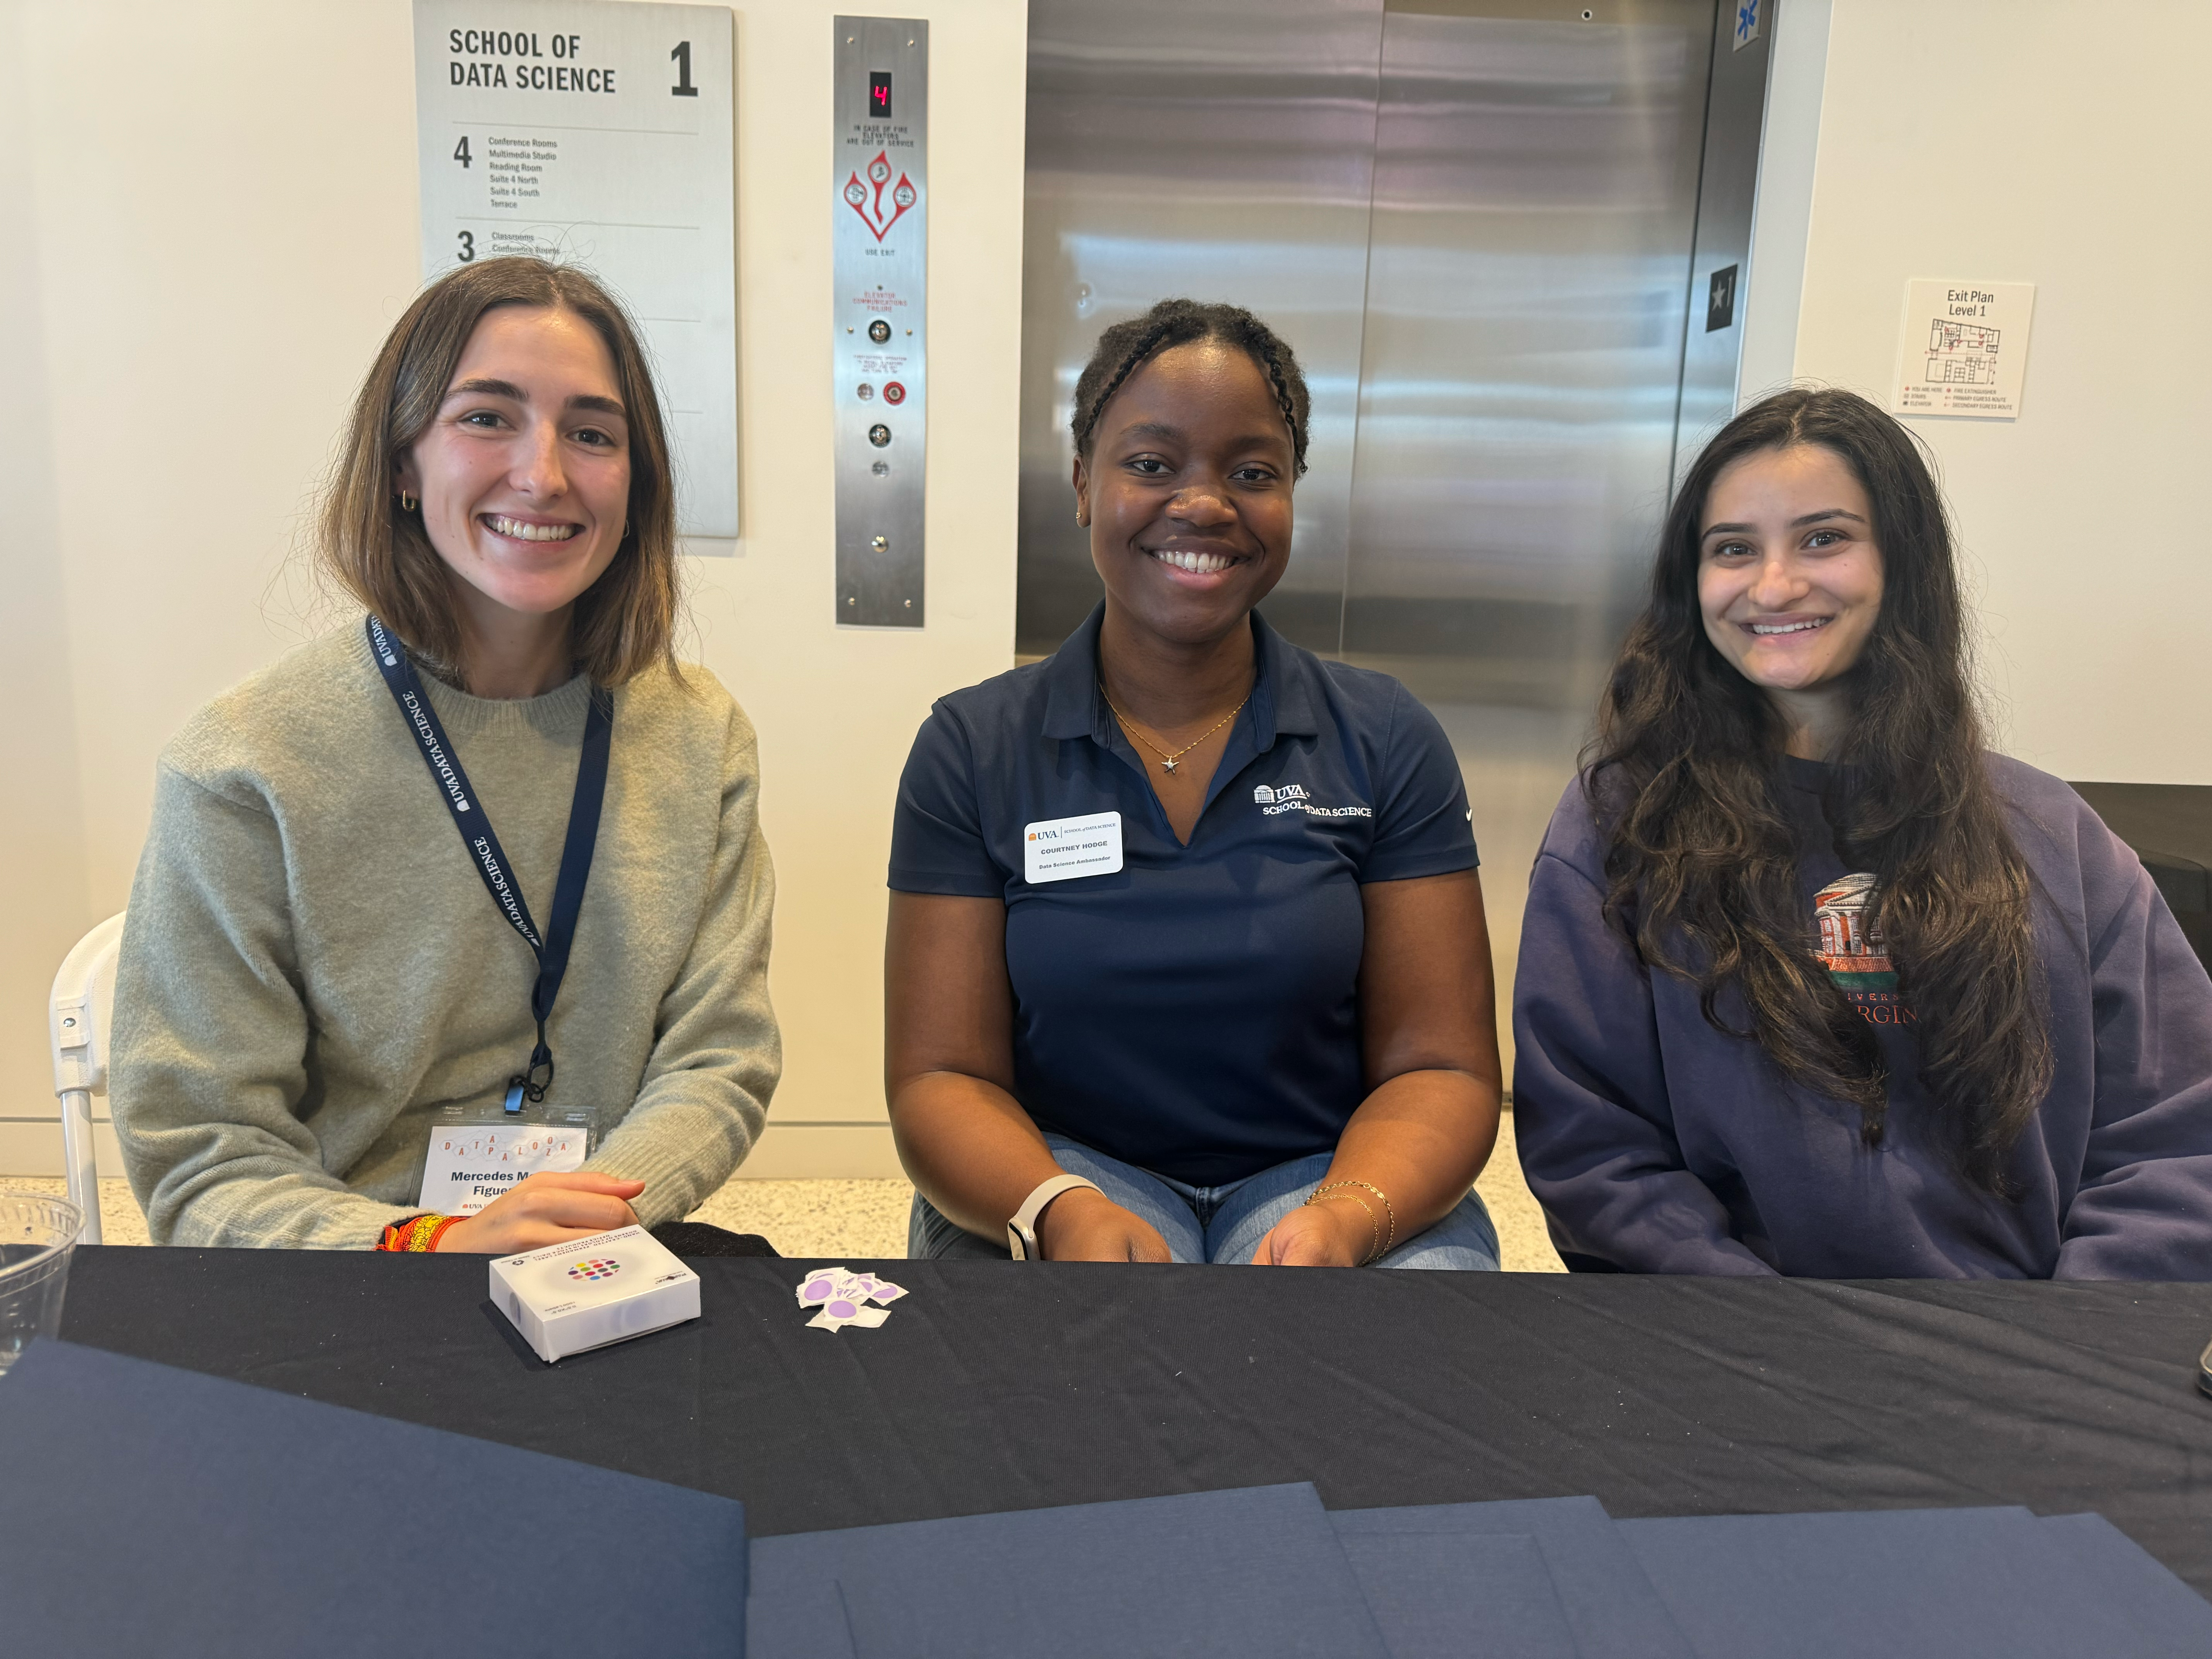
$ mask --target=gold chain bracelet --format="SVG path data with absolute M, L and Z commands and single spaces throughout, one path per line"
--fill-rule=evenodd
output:
M 1382 1224 L 1371 1206 L 1356 1193 L 1343 1193 L 1339 1195 L 1359 1205 L 1370 1219 L 1371 1233 L 1370 1255 L 1358 1264 L 1362 1267 L 1370 1264 L 1383 1253 Z M 1307 1200 L 1302 1206 L 1318 1206 L 1324 1203 L 1332 1188 L 1318 1190 Z M 1333 1187 L 1348 1186 L 1352 1182 L 1333 1183 Z
M 1341 1188 L 1351 1187 L 1363 1188 L 1381 1201 L 1389 1221 L 1388 1232 L 1378 1255 L 1387 1254 L 1395 1244 L 1395 1210 L 1386 1194 L 1372 1183 L 1354 1178 L 1347 1178 L 1328 1182 L 1316 1188 L 1310 1202 Z

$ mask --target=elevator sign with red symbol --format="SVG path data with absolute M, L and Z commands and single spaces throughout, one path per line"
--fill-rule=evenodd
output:
M 915 205 L 918 192 L 906 172 L 899 171 L 895 185 L 892 182 L 893 167 L 887 153 L 880 153 L 866 166 L 865 180 L 857 170 L 851 175 L 843 189 L 844 199 L 866 225 L 879 244 L 893 225 Z

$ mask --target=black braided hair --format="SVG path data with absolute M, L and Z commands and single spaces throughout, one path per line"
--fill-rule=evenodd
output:
M 1241 307 L 1171 298 L 1159 301 L 1144 315 L 1113 325 L 1103 332 L 1077 384 L 1071 428 L 1077 453 L 1087 462 L 1091 453 L 1097 424 L 1106 406 L 1132 374 L 1159 351 L 1186 343 L 1215 340 L 1243 350 L 1267 374 L 1293 441 L 1297 475 L 1305 473 L 1310 400 L 1304 378 L 1291 348 L 1255 315 Z

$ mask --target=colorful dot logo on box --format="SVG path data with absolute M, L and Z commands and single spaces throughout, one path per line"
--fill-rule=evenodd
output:
M 576 1262 L 567 1270 L 572 1279 L 589 1281 L 604 1279 L 614 1276 L 620 1269 L 620 1261 L 611 1258 L 587 1258 Z

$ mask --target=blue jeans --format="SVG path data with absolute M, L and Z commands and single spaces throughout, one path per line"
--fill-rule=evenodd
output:
M 1248 1264 L 1267 1232 L 1324 1181 L 1332 1154 L 1301 1158 L 1220 1187 L 1195 1187 L 1134 1167 L 1059 1134 L 1044 1137 L 1061 1169 L 1095 1182 L 1109 1200 L 1140 1217 L 1159 1231 L 1176 1262 Z M 1381 1267 L 1498 1271 L 1499 1248 L 1493 1225 L 1480 1197 L 1471 1191 L 1450 1212 L 1428 1230 L 1396 1245 L 1374 1265 Z M 980 1239 L 946 1218 L 917 1192 L 909 1216 L 909 1258 L 1008 1260 L 1003 1243 Z

